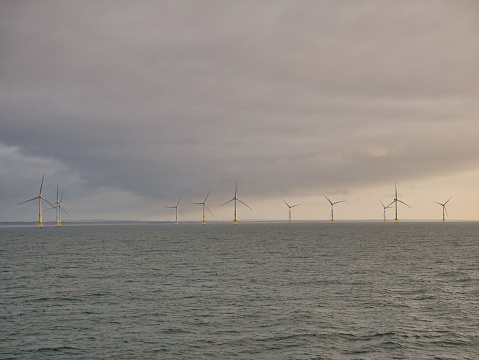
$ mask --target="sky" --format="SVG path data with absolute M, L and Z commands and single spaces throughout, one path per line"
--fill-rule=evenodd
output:
M 208 221 L 233 221 L 233 204 L 218 206 L 232 198 L 238 180 L 238 197 L 252 208 L 238 205 L 239 220 L 287 220 L 288 210 L 282 199 L 291 204 L 302 204 L 293 209 L 293 220 L 328 220 L 331 208 L 323 193 L 333 201 L 346 200 L 334 207 L 335 220 L 381 220 L 384 212 L 380 201 L 388 205 L 393 200 L 396 182 L 399 198 L 412 208 L 399 204 L 399 218 L 413 220 L 441 220 L 443 207 L 434 203 L 452 198 L 447 206 L 449 220 L 479 220 L 479 1 L 280 1 L 211 1 L 112 1 L 35 1 L 9 0 L 0 2 L 0 221 L 38 221 L 38 203 L 17 204 L 38 195 L 42 177 L 45 173 L 43 196 L 54 203 L 57 183 L 69 210 L 63 221 L 100 220 L 174 221 L 176 204 L 180 198 L 181 221 L 201 221 L 202 211 L 200 204 L 211 189 L 207 202 L 214 216 L 207 213 Z M 44 221 L 55 221 L 54 209 L 43 213 Z M 388 219 L 394 218 L 394 209 L 388 209 Z

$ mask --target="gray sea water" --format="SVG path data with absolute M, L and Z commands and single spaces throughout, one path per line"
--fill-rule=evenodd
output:
M 0 228 L 0 359 L 479 359 L 479 223 L 279 223 L 222 224 L 174 224 L 131 226 L 74 226 L 35 228 Z

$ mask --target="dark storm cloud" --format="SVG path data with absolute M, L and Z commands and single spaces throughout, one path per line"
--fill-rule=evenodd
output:
M 106 1 L 7 1 L 0 4 L 0 143 L 16 147 L 24 157 L 35 156 L 58 162 L 77 174 L 90 188 L 105 186 L 145 196 L 173 199 L 181 192 L 218 186 L 239 176 L 249 181 L 251 194 L 266 196 L 286 191 L 303 192 L 315 187 L 346 187 L 354 184 L 387 181 L 399 177 L 416 178 L 478 167 L 476 139 L 478 114 L 479 6 L 475 1 L 442 2 L 326 1 L 269 2 L 177 1 L 150 2 Z

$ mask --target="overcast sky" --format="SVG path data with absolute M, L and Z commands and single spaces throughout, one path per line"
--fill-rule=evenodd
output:
M 443 209 L 432 201 L 444 202 L 452 196 L 448 209 L 450 220 L 479 220 L 479 1 L 472 1 L 168 1 L 33 1 L 7 0 L 0 3 L 0 221 L 37 221 L 37 202 L 15 205 L 37 195 L 45 172 L 44 197 L 55 202 L 57 183 L 64 194 L 63 202 L 72 208 L 63 221 L 88 219 L 149 220 L 175 220 L 172 208 L 182 195 L 180 206 L 186 220 L 201 220 L 201 206 L 188 204 L 202 201 L 211 188 L 208 203 L 216 220 L 233 220 L 233 205 L 217 206 L 233 197 L 238 178 L 238 196 L 254 210 L 239 206 L 239 219 L 287 219 L 287 208 L 281 199 L 302 205 L 293 209 L 293 219 L 327 220 L 331 211 L 323 192 L 333 201 L 347 200 L 335 207 L 335 219 L 381 219 L 383 210 L 379 201 L 392 202 L 397 181 L 399 197 L 412 207 L 400 207 L 400 219 L 441 219 Z M 44 212 L 44 221 L 54 221 L 55 211 Z

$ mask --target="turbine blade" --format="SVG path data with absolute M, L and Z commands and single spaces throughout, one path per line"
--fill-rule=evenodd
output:
M 178 211 L 184 218 L 185 216 L 184 215 L 178 207 Z
M 247 207 L 252 210 L 252 208 L 242 201 L 238 199 L 237 200 Z
M 328 201 L 329 201 L 332 206 L 333 204 L 329 198 L 324 194 L 323 194 Z
M 18 204 L 16 205 L 18 205 L 31 201 L 35 200 L 41 197 L 39 196 L 36 197 L 29 200 L 24 201 Z
M 204 204 L 205 208 L 209 211 L 212 216 L 214 216 L 212 212 L 206 204 Z
M 218 206 L 220 207 L 230 202 L 235 200 L 235 198 L 232 199 Z
M 388 208 L 392 205 L 393 205 L 396 200 L 394 200 L 386 207 Z
M 294 204 L 296 205 L 292 205 L 291 208 L 302 205 L 300 204 Z
M 398 199 L 397 201 L 400 202 L 405 205 L 411 208 L 411 206 L 402 201 Z
M 61 203 L 63 198 L 64 193 L 63 191 L 60 199 L 60 203 Z M 58 195 L 58 194 L 57 193 L 57 195 Z
M 343 200 L 335 202 L 332 204 L 337 204 L 345 201 L 347 200 Z
M 44 175 L 46 174 L 43 174 L 41 185 L 40 190 L 40 196 L 42 194 L 42 190 L 44 181 Z
M 384 204 L 383 204 L 381 200 L 379 200 L 382 205 L 385 210 L 386 208 Z
M 447 208 L 444 206 L 445 213 L 448 218 Z
M 178 201 L 177 206 L 178 206 L 182 198 L 182 195 L 181 195 L 179 200 Z
M 448 203 L 450 199 L 451 201 L 452 197 L 451 196 L 444 204 L 444 205 Z
M 211 190 L 210 189 L 204 201 L 205 204 L 208 197 L 210 194 Z
M 53 206 L 55 206 L 51 203 L 46 199 L 42 196 L 40 195 L 39 197 L 50 205 Z
M 70 215 L 66 210 L 62 208 L 63 212 L 64 211 L 69 217 Z
M 237 195 L 237 180 L 236 178 L 236 182 L 235 193 L 235 198 Z
M 285 204 L 289 207 L 291 206 L 283 199 L 282 199 Z
M 66 207 L 64 208 L 71 209 L 70 207 L 60 202 L 59 205 L 61 208 Z

